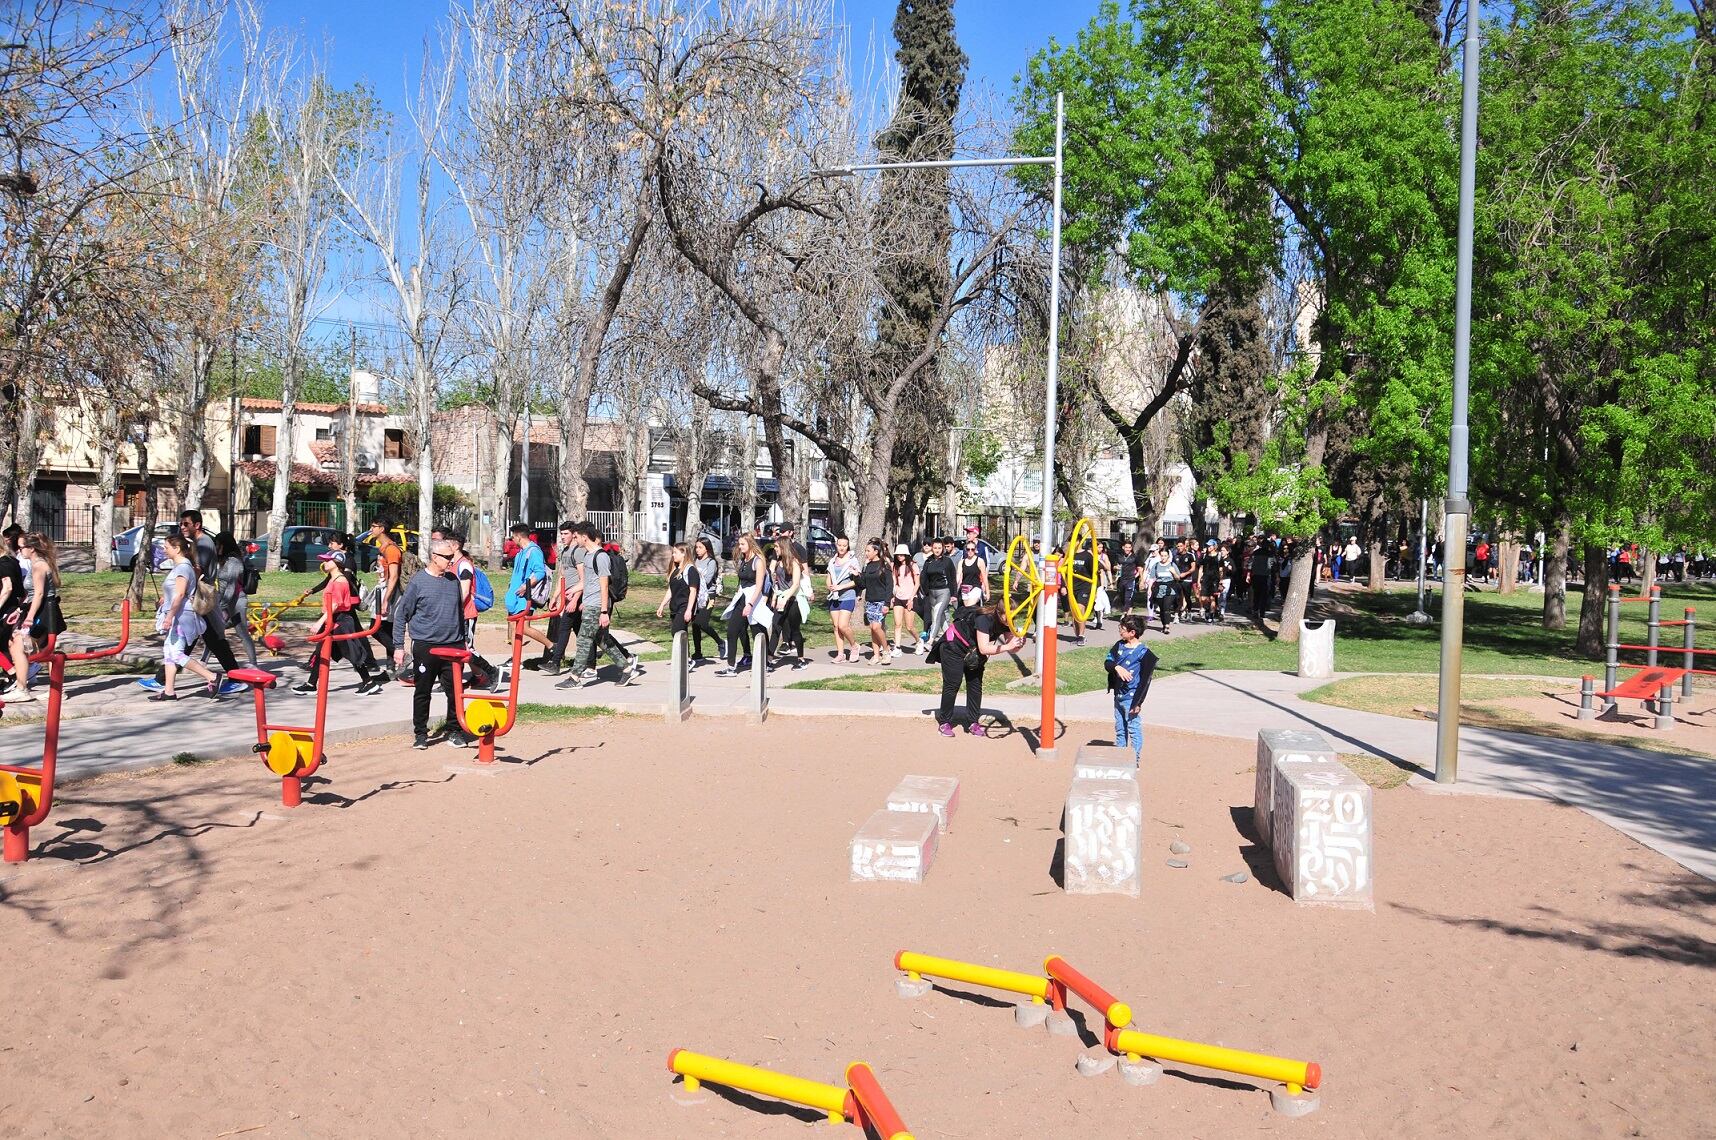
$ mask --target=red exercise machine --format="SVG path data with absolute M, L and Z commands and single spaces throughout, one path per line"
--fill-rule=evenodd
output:
M 258 741 L 253 750 L 263 756 L 265 766 L 282 780 L 282 804 L 286 807 L 300 806 L 302 778 L 313 775 L 326 760 L 324 750 L 326 713 L 331 680 L 332 649 L 335 642 L 352 641 L 373 636 L 383 620 L 377 615 L 369 628 L 345 634 L 336 633 L 330 603 L 324 594 L 322 631 L 309 637 L 314 647 L 309 662 L 312 676 L 320 675 L 313 723 L 309 726 L 268 723 L 265 692 L 276 685 L 279 677 L 265 670 L 248 668 L 230 671 L 227 675 L 231 679 L 251 686 L 254 698 Z
M 467 694 L 464 687 L 464 671 L 473 654 L 469 649 L 446 647 L 431 650 L 432 655 L 453 662 L 454 707 L 462 730 L 478 739 L 477 763 L 492 764 L 496 760 L 495 740 L 509 732 L 517 720 L 518 691 L 524 639 L 523 628 L 534 620 L 559 616 L 565 610 L 566 596 L 563 584 L 551 608 L 538 612 L 529 610 L 507 617 L 512 629 L 512 650 L 508 691 L 504 702 L 491 696 Z
M 3 858 L 8 864 L 26 861 L 29 855 L 29 830 L 46 819 L 53 803 L 65 670 L 67 661 L 85 661 L 116 656 L 128 645 L 131 605 L 128 597 L 122 604 L 120 638 L 117 644 L 105 649 L 69 654 L 56 650 L 56 636 L 50 635 L 43 649 L 28 658 L 29 663 L 47 663 L 49 672 L 48 699 L 42 760 L 39 767 L 0 765 L 0 824 L 4 825 Z

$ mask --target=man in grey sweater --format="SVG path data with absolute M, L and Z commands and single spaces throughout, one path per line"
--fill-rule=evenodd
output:
M 392 609 L 394 627 L 410 636 L 414 683 L 413 704 L 414 748 L 425 749 L 428 745 L 428 717 L 433 685 L 439 680 L 447 696 L 447 743 L 455 747 L 469 747 L 473 740 L 461 729 L 454 705 L 453 671 L 456 663 L 433 655 L 434 648 L 465 648 L 462 596 L 458 582 L 450 570 L 454 550 L 452 544 L 444 540 L 432 543 L 427 566 L 412 577 Z M 406 652 L 402 645 L 395 650 L 395 667 L 403 667 Z

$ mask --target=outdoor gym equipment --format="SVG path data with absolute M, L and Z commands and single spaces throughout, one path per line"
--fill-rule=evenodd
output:
M 285 649 L 285 642 L 277 632 L 284 614 L 302 604 L 312 591 L 308 589 L 289 601 L 268 604 L 248 603 L 246 618 L 252 637 L 261 642 L 272 652 L 278 653 Z
M 121 605 L 121 629 L 118 644 L 105 649 L 69 654 L 55 649 L 55 636 L 48 637 L 42 650 L 28 658 L 28 663 L 48 663 L 49 685 L 42 760 L 39 768 L 0 765 L 0 824 L 4 825 L 2 858 L 7 863 L 24 862 L 29 856 L 29 829 L 43 822 L 52 808 L 63 697 L 65 666 L 68 661 L 85 661 L 116 656 L 128 645 L 131 605 L 128 597 Z
M 1271 1091 L 1273 1107 L 1287 1115 L 1303 1115 L 1316 1107 L 1315 1091 L 1322 1081 L 1319 1064 L 1270 1056 L 1145 1033 L 1131 1028 L 1132 1009 L 1056 954 L 1045 959 L 1043 977 L 906 951 L 896 953 L 893 966 L 906 974 L 895 985 L 902 998 L 921 997 L 933 988 L 928 978 L 939 978 L 1019 994 L 1032 1000 L 1015 1008 L 1015 1021 L 1024 1028 L 1047 1023 L 1051 1032 L 1069 1036 L 1077 1030 L 1065 1012 L 1069 993 L 1103 1016 L 1102 1052 L 1089 1052 L 1079 1060 L 1079 1072 L 1095 1076 L 1122 1062 L 1121 1073 L 1132 1084 L 1147 1085 L 1160 1078 L 1160 1062 L 1184 1063 L 1278 1083 L 1283 1087 Z
M 1654 728 L 1670 731 L 1674 725 L 1674 690 L 1678 681 L 1682 700 L 1691 698 L 1694 675 L 1716 675 L 1716 669 L 1696 667 L 1698 656 L 1716 656 L 1716 650 L 1695 647 L 1696 628 L 1695 607 L 1685 607 L 1682 620 L 1661 620 L 1661 587 L 1653 585 L 1645 596 L 1622 599 L 1620 585 L 1610 585 L 1607 598 L 1605 683 L 1603 691 L 1593 694 L 1604 699 L 1606 712 L 1615 710 L 1619 699 L 1639 699 L 1652 709 L 1655 715 Z M 1646 644 L 1622 643 L 1618 638 L 1622 603 L 1641 602 L 1648 605 Z M 1619 655 L 1622 650 L 1646 653 L 1646 666 L 1618 684 Z M 1661 630 L 1676 627 L 1682 629 L 1682 643 L 1679 647 L 1661 645 Z M 1677 649 L 1682 660 L 1679 668 L 1658 666 L 1659 654 L 1671 656 Z M 1589 699 L 1581 692 L 1582 715 L 1590 709 Z
M 668 1070 L 682 1077 L 687 1093 L 697 1093 L 703 1081 L 824 1111 L 830 1123 L 851 1122 L 859 1127 L 870 1129 L 883 1140 L 913 1140 L 911 1135 L 866 1062 L 856 1062 L 846 1067 L 846 1087 L 822 1083 L 676 1048 L 668 1054 Z
M 258 741 L 253 750 L 262 756 L 265 766 L 282 780 L 282 806 L 293 807 L 300 806 L 302 780 L 315 773 L 326 760 L 324 749 L 326 713 L 331 685 L 332 648 L 335 642 L 351 641 L 374 636 L 382 620 L 377 614 L 370 627 L 347 634 L 335 633 L 331 599 L 324 595 L 322 632 L 310 635 L 312 650 L 308 664 L 312 678 L 319 675 L 313 723 L 307 726 L 269 723 L 266 705 L 266 690 L 275 687 L 278 676 L 262 669 L 237 669 L 226 674 L 230 679 L 251 685 L 255 707 Z
M 1041 667 L 1041 717 L 1036 755 L 1040 760 L 1056 760 L 1056 728 L 1055 705 L 1057 644 L 1058 638 L 1057 599 L 1062 587 L 1062 560 L 1056 553 L 1047 554 L 1042 572 L 1038 571 L 1026 537 L 1020 534 L 1011 542 L 1002 571 L 1002 615 L 1010 633 L 1022 637 L 1029 627 L 1029 616 L 1040 597 L 1043 627 L 1040 633 Z M 1073 610 L 1080 621 L 1087 620 L 1095 607 L 1098 575 L 1093 526 L 1089 518 L 1080 518 L 1068 541 L 1065 563 Z M 1088 549 L 1092 568 L 1088 578 L 1073 573 L 1080 549 Z
M 504 701 L 485 695 L 467 695 L 464 686 L 464 668 L 474 654 L 466 648 L 442 647 L 431 650 L 432 655 L 452 662 L 454 707 L 461 729 L 478 739 L 477 763 L 490 764 L 496 761 L 495 740 L 508 733 L 517 721 L 518 694 L 524 638 L 523 628 L 535 619 L 557 617 L 565 608 L 566 595 L 563 583 L 552 607 L 538 613 L 528 609 L 507 619 L 512 628 L 512 654 L 507 696 Z

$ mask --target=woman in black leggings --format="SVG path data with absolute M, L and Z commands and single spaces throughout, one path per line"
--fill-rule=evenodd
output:
M 783 538 L 775 544 L 775 557 L 771 566 L 773 597 L 777 607 L 775 645 L 784 660 L 790 650 L 793 655 L 793 669 L 803 668 L 805 663 L 801 613 L 799 605 L 799 592 L 805 568 L 798 560 L 789 540 Z
M 1006 652 L 1017 652 L 1024 644 L 1024 639 L 1011 634 L 1000 614 L 1000 602 L 978 609 L 981 596 L 977 587 L 962 588 L 960 604 L 953 615 L 941 640 L 931 648 L 938 654 L 942 678 L 941 698 L 936 715 L 939 733 L 949 737 L 955 735 L 954 706 L 962 683 L 966 690 L 967 733 L 983 737 L 986 731 L 979 722 L 986 662 L 989 657 Z
M 690 628 L 694 644 L 693 663 L 700 664 L 706 661 L 703 644 L 704 633 L 708 634 L 717 657 L 724 657 L 726 652 L 725 643 L 716 627 L 712 614 L 711 601 L 719 591 L 721 583 L 719 563 L 708 540 L 700 537 L 692 546 L 693 559 L 691 564 L 697 575 L 697 599 Z
M 733 675 L 752 664 L 752 629 L 763 635 L 762 655 L 766 664 L 767 646 L 766 631 L 751 624 L 756 607 L 763 604 L 762 597 L 765 587 L 766 563 L 754 538 L 748 534 L 740 537 L 734 549 L 739 589 L 727 612 L 728 648 L 727 667 L 717 671 L 718 676 Z

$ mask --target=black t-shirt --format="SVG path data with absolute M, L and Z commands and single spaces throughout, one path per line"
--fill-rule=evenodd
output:
M 700 585 L 700 576 L 694 567 L 687 567 L 682 574 L 673 577 L 669 580 L 670 602 L 670 615 L 683 615 L 693 595 Z
M 962 606 L 956 610 L 950 623 L 952 633 L 948 635 L 954 648 L 962 654 L 979 648 L 978 634 L 982 634 L 995 643 L 1006 639 L 1007 632 L 1002 621 L 977 607 Z
M 1215 550 L 1209 550 L 1200 558 L 1200 567 L 1202 579 L 1206 586 L 1212 588 L 1218 585 L 1222 569 L 1222 561 L 1220 556 Z
M 892 598 L 893 588 L 892 576 L 888 564 L 878 560 L 865 563 L 861 576 L 865 591 L 866 601 L 872 603 L 886 603 Z
M 11 590 L 5 601 L 0 603 L 0 613 L 7 613 L 22 608 L 24 587 L 21 565 L 12 554 L 0 554 L 0 582 L 9 581 L 11 585 Z
M 968 586 L 980 588 L 985 568 L 985 562 L 980 558 L 973 558 L 969 561 L 962 559 L 959 565 L 959 581 L 962 588 Z
M 927 558 L 921 570 L 923 588 L 930 590 L 946 590 L 951 589 L 953 577 L 953 563 L 945 556 Z
M 194 556 L 200 580 L 215 581 L 218 560 L 214 539 L 205 531 L 194 540 L 195 552 Z
M 1271 572 L 1272 552 L 1268 544 L 1261 544 L 1254 549 L 1250 559 L 1250 574 L 1253 579 L 1267 578 Z

